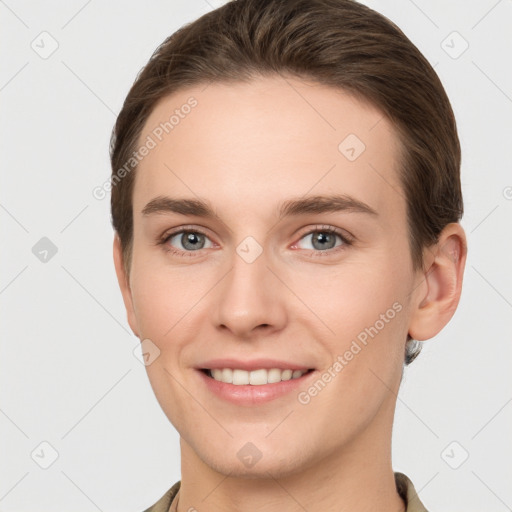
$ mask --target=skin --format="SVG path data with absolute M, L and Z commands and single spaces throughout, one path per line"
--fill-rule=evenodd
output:
M 129 275 L 124 274 L 120 239 L 114 238 L 114 262 L 131 329 L 141 340 L 150 339 L 161 353 L 146 369 L 161 408 L 180 434 L 182 480 L 178 508 L 217 511 L 371 511 L 400 511 L 406 508 L 396 491 L 391 461 L 391 433 L 407 333 L 421 341 L 435 336 L 452 317 L 459 300 L 466 257 L 466 238 L 460 224 L 448 224 L 436 245 L 425 250 L 425 270 L 413 271 L 408 242 L 405 202 L 397 175 L 399 143 L 392 125 L 381 112 L 339 90 L 293 78 L 267 77 L 244 83 L 192 87 L 166 97 L 155 107 L 141 135 L 141 141 L 193 95 L 199 104 L 139 163 L 133 197 L 134 227 L 133 257 Z M 207 389 L 194 368 L 205 359 L 224 357 L 247 359 L 265 357 L 289 360 L 325 372 L 365 328 L 373 325 L 396 301 L 403 307 L 308 405 L 299 403 L 296 392 L 264 404 L 242 407 L 221 400 Z M 278 206 L 287 199 L 334 193 L 348 194 L 371 206 L 379 215 L 342 211 L 277 219 Z M 160 195 L 209 200 L 218 215 L 214 220 L 173 213 L 142 215 L 142 209 L 151 200 Z M 181 226 L 202 228 L 207 233 L 202 250 L 187 249 L 178 235 L 165 244 L 186 254 L 172 254 L 156 243 L 163 234 Z M 323 252 L 312 238 L 328 225 L 354 237 L 350 246 L 337 237 Z M 356 134 L 367 148 L 355 161 L 349 161 L 337 147 L 349 133 Z M 237 246 L 250 235 L 264 251 L 250 264 L 236 253 Z M 263 454 L 251 469 L 242 464 L 236 453 L 249 441 Z

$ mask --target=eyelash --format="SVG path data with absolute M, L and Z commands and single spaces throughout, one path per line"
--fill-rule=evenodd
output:
M 353 244 L 353 240 L 339 230 L 330 226 L 318 226 L 304 233 L 300 236 L 299 240 L 309 235 L 316 233 L 326 233 L 339 236 L 343 243 L 342 245 L 330 249 L 322 250 L 310 250 L 310 254 L 314 257 L 320 257 L 331 256 L 345 249 Z M 167 243 L 171 238 L 179 234 L 188 233 L 194 233 L 201 234 L 208 237 L 207 233 L 196 227 L 189 227 L 185 226 L 173 231 L 165 233 L 157 243 L 157 245 L 161 245 L 166 252 L 171 253 L 175 255 L 189 257 L 194 257 L 194 253 L 202 251 L 201 250 L 193 251 L 184 251 L 176 249 Z

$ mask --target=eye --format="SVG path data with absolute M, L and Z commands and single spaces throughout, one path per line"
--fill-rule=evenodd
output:
M 352 244 L 351 238 L 344 234 L 336 228 L 329 226 L 316 226 L 315 229 L 310 230 L 301 236 L 300 240 L 291 247 L 300 249 L 311 250 L 311 255 L 316 256 L 331 255 L 345 249 Z M 203 249 L 208 249 L 214 247 L 214 245 L 206 234 L 197 228 L 185 228 L 183 227 L 178 230 L 164 234 L 158 244 L 163 246 L 165 251 L 181 256 L 191 256 Z M 306 241 L 304 246 L 302 240 Z
M 164 247 L 168 251 L 179 255 L 199 251 L 199 250 L 213 247 L 212 243 L 209 239 L 206 234 L 194 228 L 195 229 L 182 229 L 169 234 L 164 235 L 164 237 L 160 242 Z
M 337 229 L 330 226 L 318 226 L 313 230 L 311 230 L 301 237 L 300 241 L 293 245 L 292 247 L 301 249 L 312 250 L 315 256 L 321 256 L 325 254 L 331 254 L 340 250 L 342 250 L 351 245 L 351 241 Z M 307 240 L 306 244 L 300 246 L 301 240 Z M 339 239 L 340 243 L 336 243 Z

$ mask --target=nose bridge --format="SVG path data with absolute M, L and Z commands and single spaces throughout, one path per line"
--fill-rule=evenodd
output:
M 230 271 L 223 280 L 218 292 L 216 325 L 226 327 L 239 337 L 246 337 L 257 327 L 264 326 L 268 329 L 281 329 L 285 318 L 284 305 L 281 301 L 279 282 L 269 268 L 272 264 L 268 249 L 266 251 L 253 237 L 247 237 L 237 246 L 232 258 L 232 266 Z

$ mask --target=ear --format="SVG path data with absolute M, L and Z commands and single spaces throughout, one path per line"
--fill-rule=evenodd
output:
M 114 237 L 113 248 L 113 255 L 115 268 L 117 277 L 127 314 L 128 323 L 135 336 L 139 337 L 137 322 L 134 310 L 131 291 L 129 281 L 129 276 L 126 275 L 120 238 L 116 232 Z
M 463 228 L 457 223 L 450 223 L 441 232 L 438 243 L 426 250 L 425 260 L 430 263 L 420 277 L 422 283 L 415 288 L 418 292 L 413 303 L 414 310 L 411 315 L 411 319 L 409 327 L 409 334 L 413 339 L 421 341 L 429 339 L 439 333 L 452 317 L 458 305 L 462 289 L 463 275 L 466 261 L 467 251 L 466 237 Z

